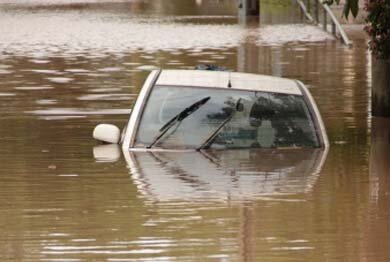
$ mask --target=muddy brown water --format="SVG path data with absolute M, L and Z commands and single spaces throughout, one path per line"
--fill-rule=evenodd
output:
M 260 24 L 253 22 L 246 26 L 237 24 L 235 1 L 88 1 L 0 0 L 0 229 L 0 256 L 2 261 L 390 261 L 389 164 L 389 121 L 370 118 L 370 55 L 366 48 L 367 39 L 359 26 L 346 26 L 347 31 L 354 43 L 353 48 L 347 48 L 314 27 L 301 24 L 296 8 L 288 5 L 266 6 Z M 315 151 L 258 152 L 250 151 L 191 153 L 187 155 L 163 154 L 123 154 L 115 148 L 102 148 L 90 137 L 95 124 L 106 122 L 122 127 L 126 124 L 129 112 L 150 69 L 157 68 L 190 68 L 201 63 L 213 63 L 233 70 L 296 78 L 308 85 L 322 113 L 331 143 L 329 152 Z M 106 150 L 111 150 L 111 158 L 93 158 Z

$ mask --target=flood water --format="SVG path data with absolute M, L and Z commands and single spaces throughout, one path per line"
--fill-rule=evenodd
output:
M 370 118 L 370 55 L 366 48 L 367 39 L 360 26 L 350 25 L 345 28 L 353 41 L 353 48 L 345 47 L 318 28 L 303 24 L 296 7 L 289 4 L 264 5 L 260 23 L 252 21 L 246 25 L 237 23 L 235 1 L 211 0 L 145 0 L 141 1 L 55 0 L 0 0 L 0 229 L 0 261 L 390 261 L 390 222 L 389 139 L 390 121 Z M 104 122 L 124 126 L 128 119 L 128 114 L 149 71 L 154 68 L 189 68 L 206 63 L 215 64 L 237 71 L 267 74 L 298 79 L 307 84 L 322 113 L 331 144 L 329 151 L 299 151 L 271 152 L 245 151 L 174 154 L 124 154 L 115 147 L 101 148 L 90 136 L 95 125 Z

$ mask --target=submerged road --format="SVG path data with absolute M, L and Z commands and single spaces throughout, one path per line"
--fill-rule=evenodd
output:
M 3 261 L 195 261 L 203 260 L 238 261 L 388 261 L 390 257 L 389 221 L 388 180 L 385 175 L 388 170 L 388 141 L 384 140 L 388 123 L 373 121 L 369 118 L 370 56 L 366 46 L 367 40 L 360 26 L 350 25 L 344 26 L 353 42 L 353 48 L 347 48 L 320 29 L 303 24 L 296 8 L 288 4 L 266 5 L 260 22 L 245 26 L 237 24 L 235 1 L 176 1 L 0 0 L 0 138 L 0 224 L 2 231 L 0 238 L 0 256 Z M 318 153 L 308 154 L 301 152 L 304 161 L 297 161 L 298 155 L 261 155 L 239 152 L 224 156 L 220 163 L 229 163 L 230 168 L 222 169 L 203 157 L 166 155 L 155 158 L 145 155 L 137 157 L 119 154 L 116 163 L 93 159 L 93 149 L 96 144 L 90 136 L 96 123 L 107 122 L 123 127 L 147 73 L 154 68 L 189 68 L 205 63 L 218 65 L 237 71 L 267 74 L 299 79 L 308 85 L 322 113 L 331 143 L 328 156 Z M 268 163 L 277 163 L 277 167 L 269 167 Z

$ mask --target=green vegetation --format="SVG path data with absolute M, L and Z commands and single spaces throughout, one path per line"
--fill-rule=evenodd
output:
M 388 59 L 390 58 L 390 0 L 366 0 L 365 5 L 365 9 L 368 13 L 367 20 L 367 24 L 364 30 L 369 34 L 371 39 L 369 45 L 373 53 L 377 58 Z
M 390 59 L 390 0 L 365 0 L 365 5 L 364 9 L 368 12 L 367 19 L 366 17 L 367 24 L 364 30 L 369 34 L 370 38 L 369 46 L 374 56 L 378 58 L 386 59 Z M 353 16 L 356 17 L 359 11 L 359 0 L 346 0 L 343 12 L 344 16 L 348 18 L 348 17 L 351 12 Z M 333 3 L 339 4 L 341 0 L 326 0 L 325 2 L 330 5 L 335 4 Z

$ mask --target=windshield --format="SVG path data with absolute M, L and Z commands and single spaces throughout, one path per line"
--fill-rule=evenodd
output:
M 313 122 L 307 106 L 302 96 L 265 92 L 245 91 L 230 89 L 217 89 L 193 87 L 167 86 L 155 86 L 149 98 L 140 123 L 135 142 L 135 147 L 148 147 L 152 144 L 156 147 L 171 149 L 196 149 L 207 143 L 207 148 L 219 149 L 242 148 L 268 148 L 291 147 L 320 147 Z M 210 97 L 207 102 L 180 121 L 176 121 L 171 127 L 162 134 L 160 129 L 163 127 L 184 110 L 198 101 Z

